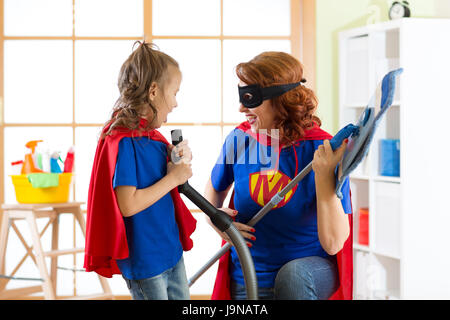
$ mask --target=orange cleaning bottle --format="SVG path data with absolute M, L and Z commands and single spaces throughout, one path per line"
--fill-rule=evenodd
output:
M 21 174 L 36 173 L 40 173 L 44 172 L 40 169 L 36 167 L 34 160 L 34 155 L 35 149 L 38 143 L 44 141 L 42 140 L 35 140 L 27 142 L 25 146 L 31 150 L 31 152 L 25 155 L 25 157 L 22 168 L 21 173 Z

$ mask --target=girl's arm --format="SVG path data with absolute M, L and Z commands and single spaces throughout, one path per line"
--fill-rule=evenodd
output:
M 174 188 L 181 184 L 175 176 L 168 174 L 156 183 L 144 189 L 138 189 L 133 186 L 119 186 L 115 188 L 115 192 L 119 208 L 124 217 L 129 217 L 151 206 Z
M 335 193 L 335 176 L 334 171 L 337 164 L 341 161 L 348 142 L 344 142 L 342 146 L 334 152 L 331 148 L 329 141 L 325 140 L 323 145 L 319 146 L 314 155 L 313 164 L 313 169 L 315 173 L 315 177 L 317 204 L 317 219 L 319 240 L 324 250 L 330 255 L 334 255 L 341 250 L 350 233 L 348 218 L 344 211 L 340 200 Z
M 190 160 L 193 158 L 189 148 L 186 146 L 184 152 L 185 153 L 180 162 L 176 164 L 168 161 L 167 168 L 167 174 L 160 180 L 154 184 L 146 188 L 138 189 L 134 186 L 119 186 L 115 188 L 115 192 L 119 208 L 124 217 L 129 217 L 134 215 L 151 206 L 174 188 L 186 182 L 192 175 L 192 170 Z

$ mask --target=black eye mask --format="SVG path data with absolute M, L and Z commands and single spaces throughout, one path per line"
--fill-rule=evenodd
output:
M 254 108 L 260 106 L 264 100 L 266 100 L 280 96 L 285 93 L 295 88 L 303 82 L 307 81 L 303 79 L 302 81 L 295 83 L 288 84 L 276 86 L 261 88 L 261 86 L 257 84 L 245 86 L 238 86 L 239 95 L 240 101 L 246 108 Z

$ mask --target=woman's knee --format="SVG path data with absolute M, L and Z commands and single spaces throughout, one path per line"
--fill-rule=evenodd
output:
M 275 299 L 286 300 L 305 300 L 314 299 L 315 291 L 312 275 L 307 268 L 302 267 L 302 262 L 295 260 L 293 260 L 285 264 L 279 271 L 276 276 L 274 289 Z
M 337 288 L 338 283 L 337 269 L 334 260 L 320 257 L 306 257 L 293 260 L 285 264 L 279 271 L 275 280 L 275 299 L 290 300 L 307 300 L 328 299 Z

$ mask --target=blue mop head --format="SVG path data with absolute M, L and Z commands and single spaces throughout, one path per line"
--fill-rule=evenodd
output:
M 381 82 L 378 86 L 375 93 L 370 100 L 369 103 L 362 113 L 357 124 L 358 130 L 355 130 L 349 138 L 347 148 L 342 161 L 342 172 L 340 176 L 336 174 L 337 179 L 336 186 L 336 194 L 341 200 L 343 196 L 341 190 L 343 184 L 345 180 L 354 169 L 360 164 L 367 154 L 375 132 L 381 119 L 388 109 L 392 104 L 394 97 L 396 85 L 395 78 L 402 73 L 403 69 L 401 68 L 387 73 Z M 335 172 L 339 172 L 339 165 Z

